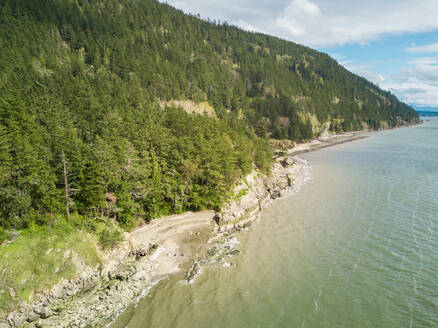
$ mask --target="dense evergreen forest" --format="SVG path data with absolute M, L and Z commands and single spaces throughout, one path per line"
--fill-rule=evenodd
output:
M 299 45 L 262 34 L 246 32 L 225 23 L 208 22 L 152 0 L 0 0 L 0 227 L 20 229 L 33 223 L 48 224 L 57 217 L 66 216 L 66 186 L 69 213 L 86 218 L 105 216 L 115 218 L 122 227 L 130 230 L 138 219 L 149 220 L 158 216 L 182 211 L 220 208 L 233 184 L 255 167 L 268 171 L 273 157 L 267 139 L 274 138 L 302 141 L 311 138 L 327 129 L 337 132 L 367 128 L 376 129 L 417 122 L 418 116 L 414 110 L 368 81 L 349 72 L 327 55 Z M 181 108 L 167 105 L 173 100 L 189 100 L 193 103 L 209 103 L 214 109 L 214 115 L 189 114 Z

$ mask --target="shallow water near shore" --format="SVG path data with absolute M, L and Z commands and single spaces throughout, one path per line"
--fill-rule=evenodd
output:
M 111 328 L 170 327 L 401 327 L 438 327 L 438 119 L 432 119 L 420 126 L 377 133 L 368 138 L 303 155 L 311 164 L 313 178 L 301 188 L 299 192 L 275 202 L 261 213 L 261 219 L 237 236 L 242 254 L 228 259 L 233 265 L 222 263 L 205 267 L 202 274 L 191 284 L 183 284 L 179 275 L 161 284 L 136 307 L 128 310 L 113 324 Z

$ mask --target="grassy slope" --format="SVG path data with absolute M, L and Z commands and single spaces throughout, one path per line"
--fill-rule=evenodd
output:
M 85 232 L 76 230 L 72 227 L 62 223 L 58 223 L 53 227 L 45 227 L 33 226 L 29 229 L 23 230 L 19 237 L 12 243 L 0 246 L 0 316 L 14 309 L 20 302 L 29 300 L 33 293 L 49 288 L 63 278 L 72 278 L 79 272 L 73 261 L 72 252 L 75 252 L 88 266 L 96 266 L 100 261 L 97 250 L 95 237 Z

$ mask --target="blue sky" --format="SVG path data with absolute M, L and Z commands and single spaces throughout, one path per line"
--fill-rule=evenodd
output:
M 203 17 L 224 21 L 247 30 L 256 31 L 274 35 L 326 52 L 351 71 L 365 77 L 397 95 L 400 99 L 417 108 L 426 107 L 438 107 L 438 0 L 275 0 L 167 0 L 166 2 L 188 13 L 199 14 Z

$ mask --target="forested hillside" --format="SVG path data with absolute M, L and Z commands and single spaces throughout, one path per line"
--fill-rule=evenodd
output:
M 33 222 L 45 224 L 66 213 L 65 184 L 70 212 L 86 218 L 105 216 L 115 218 L 120 225 L 129 230 L 140 217 L 148 220 L 164 214 L 221 207 L 232 185 L 255 166 L 268 171 L 272 157 L 267 138 L 286 138 L 296 141 L 306 140 L 326 129 L 337 132 L 370 128 L 375 129 L 417 122 L 419 116 L 408 106 L 366 80 L 347 71 L 327 55 L 271 36 L 246 32 L 230 25 L 208 22 L 152 0 L 0 0 L 0 226 L 7 228 L 23 228 Z M 188 114 L 183 109 L 166 106 L 173 100 L 190 100 L 193 104 L 207 102 L 215 109 L 215 115 Z

